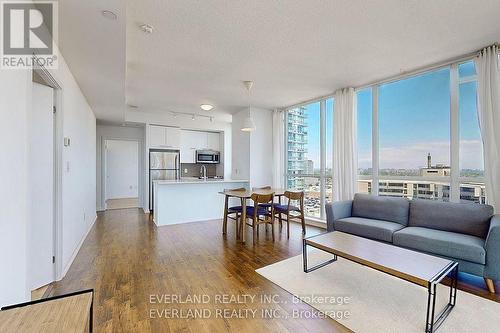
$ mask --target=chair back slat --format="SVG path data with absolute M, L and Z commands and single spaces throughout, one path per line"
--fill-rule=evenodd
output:
M 254 193 L 251 195 L 251 199 L 257 204 L 264 203 L 268 203 L 273 201 L 274 197 L 274 193 L 264 194 Z
M 304 191 L 285 191 L 284 196 L 290 200 L 302 200 L 304 196 Z

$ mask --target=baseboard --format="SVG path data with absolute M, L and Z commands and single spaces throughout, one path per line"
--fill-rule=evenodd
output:
M 67 273 L 78 253 L 80 249 L 88 235 L 90 231 L 94 225 L 97 219 L 97 215 L 96 215 L 93 222 L 92 222 L 87 231 L 74 251 L 68 263 L 63 270 L 61 276 L 55 281 L 59 281 L 63 279 Z
M 305 220 L 305 224 L 308 225 L 317 227 L 325 229 L 327 228 L 327 223 L 324 221 L 319 221 L 312 219 L 306 218 Z

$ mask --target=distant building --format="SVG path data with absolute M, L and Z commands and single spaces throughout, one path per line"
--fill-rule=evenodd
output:
M 306 162 L 305 160 L 306 169 L 305 167 L 306 174 L 311 175 L 315 174 L 314 173 L 314 161 L 312 160 L 307 160 Z
M 450 201 L 450 185 L 448 181 L 430 180 L 384 180 L 382 175 L 382 179 L 379 180 L 379 195 L 386 196 L 424 199 L 444 201 Z M 460 201 L 465 202 L 486 203 L 485 188 L 484 183 L 478 183 L 469 182 L 465 184 L 460 184 Z M 428 153 L 427 160 L 427 166 L 420 169 L 420 175 L 424 178 L 450 177 L 451 167 L 439 164 L 432 166 L 432 157 Z M 372 180 L 358 180 L 358 192 L 363 193 L 372 193 Z
M 425 168 L 421 168 L 420 171 L 420 175 L 423 177 L 427 177 L 446 176 L 450 176 L 451 174 L 451 170 L 450 166 L 447 166 L 443 164 L 437 164 L 434 166 L 432 166 L 432 158 L 430 153 L 428 153 L 427 160 L 427 167 Z
M 306 154 L 307 156 L 307 133 L 307 116 L 305 107 L 299 107 L 289 110 L 287 113 L 287 163 L 288 173 L 287 188 L 301 190 L 305 189 L 305 179 L 299 176 L 308 174 Z

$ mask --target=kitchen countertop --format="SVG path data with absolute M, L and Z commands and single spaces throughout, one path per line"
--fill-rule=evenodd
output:
M 173 180 L 157 180 L 153 181 L 155 184 L 160 185 L 164 185 L 185 184 L 197 184 L 218 183 L 241 183 L 248 182 L 248 180 L 244 180 L 224 179 L 208 179 L 206 180 L 200 179 L 193 177 L 186 177 L 181 179 Z

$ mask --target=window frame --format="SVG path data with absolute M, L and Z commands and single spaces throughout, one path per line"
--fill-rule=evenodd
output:
M 357 88 L 356 87 L 355 92 L 367 89 L 371 89 L 372 93 L 372 176 L 358 175 L 358 180 L 371 180 L 371 195 L 379 195 L 379 184 L 380 180 L 399 181 L 416 181 L 424 179 L 430 182 L 447 182 L 450 186 L 450 202 L 460 202 L 461 188 L 460 184 L 467 183 L 485 183 L 484 177 L 460 177 L 460 125 L 459 94 L 460 84 L 477 81 L 477 74 L 459 78 L 459 66 L 472 60 L 469 59 L 449 64 L 432 68 L 424 71 L 420 71 L 412 74 L 399 77 L 395 79 Z M 438 71 L 445 68 L 449 68 L 450 74 L 450 170 L 450 176 L 431 177 L 409 176 L 381 176 L 379 165 L 380 161 L 379 128 L 379 90 L 381 85 L 387 84 Z
M 309 219 L 324 222 L 326 219 L 325 203 L 326 205 L 326 178 L 333 178 L 333 163 L 332 166 L 332 172 L 327 175 L 326 168 L 326 160 L 327 156 L 326 152 L 327 146 L 326 136 L 327 134 L 326 123 L 327 117 L 326 102 L 328 99 L 332 99 L 332 108 L 334 108 L 334 102 L 333 95 L 322 97 L 289 107 L 285 108 L 285 125 L 284 135 L 285 145 L 284 171 L 285 169 L 284 178 L 284 183 L 287 187 L 289 178 L 294 176 L 289 173 L 288 164 L 289 153 L 288 140 L 288 124 L 289 110 L 302 107 L 316 103 L 320 103 L 320 144 L 319 148 L 320 156 L 320 171 L 319 175 L 320 191 L 320 217 L 305 215 L 307 219 Z M 333 162 L 333 143 L 331 148 L 332 164 Z M 332 118 L 332 136 L 333 134 L 333 116 Z M 312 174 L 311 177 L 316 178 L 316 175 Z M 309 175 L 302 175 L 302 177 L 307 176 Z

